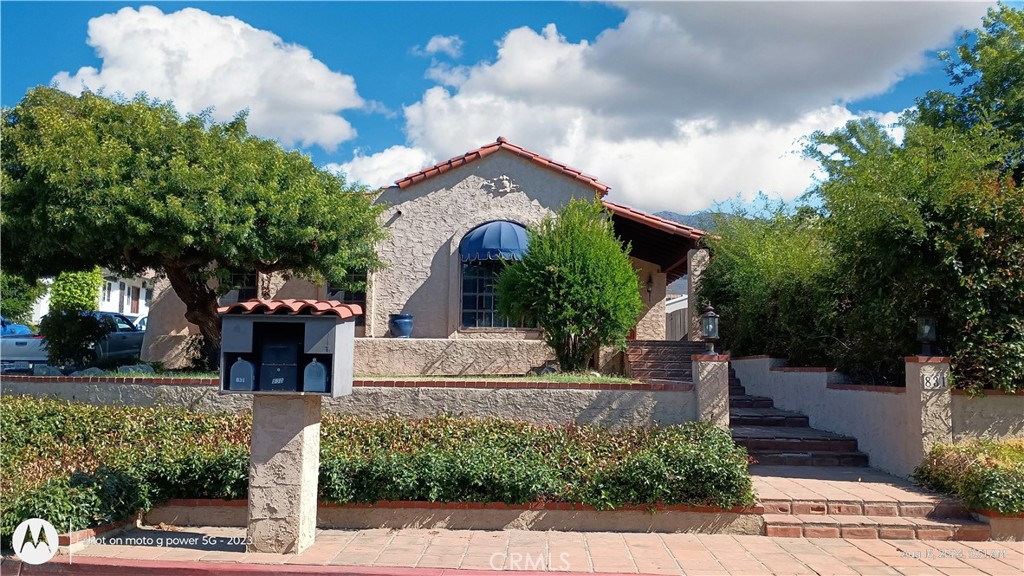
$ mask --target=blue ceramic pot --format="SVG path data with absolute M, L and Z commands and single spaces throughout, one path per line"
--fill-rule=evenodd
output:
M 413 328 L 413 316 L 410 314 L 391 314 L 389 317 L 389 329 L 392 337 L 401 338 L 410 338 Z

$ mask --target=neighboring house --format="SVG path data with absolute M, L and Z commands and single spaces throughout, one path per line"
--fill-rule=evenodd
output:
M 689 299 L 688 295 L 669 295 L 666 300 L 666 335 L 665 339 L 675 341 L 684 340 L 688 337 L 689 315 L 688 305 Z
M 133 319 L 145 317 L 149 314 L 149 310 L 152 302 L 156 282 L 152 274 L 131 278 L 120 277 L 103 269 L 103 282 L 99 288 L 98 299 L 98 311 L 121 313 Z M 37 325 L 43 316 L 49 312 L 50 304 L 49 291 L 33 305 L 32 322 Z M 52 283 L 52 279 L 43 279 L 48 286 Z
M 610 187 L 594 177 L 500 139 L 495 142 L 409 176 L 380 191 L 376 201 L 389 206 L 382 219 L 391 236 L 377 247 L 386 268 L 368 274 L 365 292 L 348 293 L 298 280 L 282 283 L 274 298 L 335 298 L 365 306 L 365 323 L 356 333 L 356 374 L 520 374 L 552 357 L 536 328 L 507 322 L 497 315 L 493 283 L 502 258 L 514 257 L 526 244 L 525 228 L 558 211 L 573 198 L 605 198 Z M 639 275 L 644 308 L 631 338 L 658 340 L 666 339 L 665 286 L 686 274 L 703 231 L 605 200 L 617 234 L 632 245 L 631 259 Z M 183 319 L 184 306 L 168 289 L 155 300 L 142 358 L 173 365 L 186 336 L 198 332 Z M 412 339 L 389 337 L 388 315 L 400 313 L 414 315 Z M 616 354 L 607 354 L 599 361 L 603 369 L 615 371 Z

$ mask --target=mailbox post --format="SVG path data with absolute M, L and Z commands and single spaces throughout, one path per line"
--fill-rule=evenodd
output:
M 253 394 L 253 422 L 249 476 L 247 552 L 300 553 L 311 545 L 315 539 L 321 408 L 321 396 L 338 397 L 351 393 L 354 345 L 354 320 L 363 313 L 359 306 L 343 304 L 337 301 L 295 300 L 251 300 L 222 308 L 221 394 Z

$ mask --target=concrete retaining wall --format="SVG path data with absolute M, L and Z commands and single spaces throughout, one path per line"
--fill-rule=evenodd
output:
M 1024 438 L 1024 394 L 1019 393 L 1012 395 L 994 391 L 986 391 L 983 396 L 971 397 L 957 390 L 953 392 L 952 401 L 954 440 L 959 441 L 980 437 L 1001 439 L 1012 438 Z
M 516 506 L 473 504 L 444 504 L 420 502 L 411 502 L 401 506 L 340 506 L 321 503 L 317 511 L 317 527 L 327 529 L 423 528 L 431 529 L 502 530 L 539 530 L 740 534 L 757 535 L 762 533 L 763 517 L 755 511 L 674 508 L 652 512 L 637 509 L 606 511 L 597 511 L 592 508 L 572 509 L 567 505 L 536 506 L 532 505 Z M 145 514 L 144 522 L 151 525 L 162 523 L 181 526 L 245 526 L 247 521 L 244 501 L 231 502 L 203 501 L 198 505 L 185 501 L 172 501 Z
M 543 341 L 526 339 L 438 338 L 355 338 L 354 373 L 367 376 L 390 375 L 522 375 L 554 358 L 553 352 Z
M 374 417 L 393 415 L 409 418 L 424 418 L 446 414 L 456 416 L 509 418 L 540 424 L 586 424 L 612 428 L 676 424 L 697 419 L 697 403 L 692 385 L 632 385 L 547 383 L 543 382 L 477 382 L 456 380 L 434 381 L 356 381 L 352 396 L 335 399 L 323 398 L 324 412 L 348 415 Z M 143 379 L 125 379 L 133 382 L 85 381 L 57 381 L 43 377 L 5 376 L 0 381 L 3 395 L 54 396 L 58 398 L 98 405 L 181 406 L 200 411 L 251 411 L 252 397 L 244 395 L 220 395 L 213 383 L 167 384 L 142 383 Z

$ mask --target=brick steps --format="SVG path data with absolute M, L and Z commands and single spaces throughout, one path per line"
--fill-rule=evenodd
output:
M 930 518 L 895 516 L 829 515 L 802 514 L 765 514 L 764 535 L 779 537 L 874 539 L 925 540 L 941 540 L 983 541 L 991 538 L 989 525 L 964 518 Z
M 959 501 L 944 497 L 929 499 L 909 499 L 904 497 L 899 500 L 879 501 L 849 500 L 814 500 L 762 499 L 759 504 L 764 508 L 765 514 L 776 515 L 863 516 L 878 517 L 933 518 L 946 518 L 969 519 L 970 515 L 968 508 Z
M 731 408 L 730 413 L 730 421 L 732 426 L 753 426 L 776 427 L 808 427 L 808 418 L 803 414 L 771 408 Z
M 751 471 L 765 522 L 764 534 L 770 536 L 816 538 L 864 538 L 948 540 L 987 540 L 992 535 L 989 526 L 974 519 L 965 505 L 958 499 L 925 490 L 908 481 L 871 468 L 855 467 L 815 467 L 751 466 Z
M 868 462 L 867 455 L 858 451 L 856 439 L 810 428 L 805 425 L 787 426 L 741 425 L 743 417 L 743 412 L 731 426 L 732 437 L 737 443 L 745 447 L 750 455 L 758 464 L 774 465 L 821 466 L 866 466 Z M 754 418 L 760 412 L 764 418 L 782 417 L 774 413 L 775 409 L 755 409 L 747 411 L 747 418 Z M 794 418 L 794 423 L 798 423 L 799 414 L 790 412 L 777 411 Z
M 755 464 L 770 465 L 807 466 L 850 466 L 863 467 L 868 465 L 868 458 L 866 454 L 854 451 L 848 452 L 833 452 L 829 451 L 807 452 L 755 451 L 747 451 Z
M 730 408 L 730 428 L 735 441 L 746 448 L 752 460 L 759 464 L 801 466 L 849 466 L 860 467 L 868 465 L 868 456 L 858 450 L 856 439 L 810 428 L 808 416 L 798 413 L 781 410 L 774 407 L 774 401 L 769 397 L 749 395 L 730 366 L 729 404 Z
M 733 408 L 774 408 L 774 403 L 771 398 L 758 396 L 752 396 L 744 394 L 736 396 L 730 395 L 729 401 L 731 410 Z
M 625 354 L 625 371 L 627 376 L 646 382 L 658 381 L 693 382 L 691 357 L 704 351 L 704 344 L 684 341 L 654 341 L 634 340 L 628 342 Z

